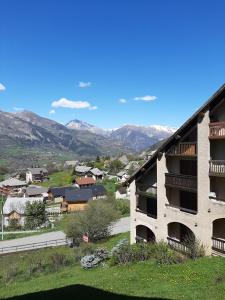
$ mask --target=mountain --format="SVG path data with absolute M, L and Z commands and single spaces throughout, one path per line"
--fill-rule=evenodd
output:
M 86 122 L 76 119 L 74 119 L 66 124 L 65 126 L 70 129 L 82 130 L 86 130 L 93 133 L 98 134 L 105 136 L 109 136 L 110 135 L 110 131 L 109 130 L 105 130 L 98 127 L 90 124 Z
M 89 131 L 79 130 L 72 130 L 63 125 L 28 111 L 24 111 L 16 113 L 9 113 L 0 111 L 0 155 L 1 157 L 0 164 L 23 166 L 33 165 L 36 162 L 45 163 L 57 158 L 64 159 L 74 158 L 78 159 L 93 158 L 99 155 L 117 155 L 123 152 L 131 151 L 126 147 L 121 146 L 119 142 L 112 140 L 101 135 L 98 135 Z
M 148 148 L 152 145 L 161 141 L 169 137 L 175 132 L 176 128 L 171 128 L 167 126 L 157 125 L 144 126 L 130 125 L 126 125 L 119 128 L 115 130 L 105 130 L 97 127 L 88 123 L 77 120 L 74 120 L 66 124 L 67 128 L 75 129 L 80 130 L 86 130 L 108 137 L 117 142 L 124 147 L 127 147 L 133 151 L 138 152 L 144 150 Z
M 167 138 L 173 134 L 176 130 L 175 128 L 171 128 L 166 126 L 156 125 L 144 126 L 130 125 L 126 125 L 112 132 L 110 136 L 113 140 L 115 140 L 119 141 L 121 145 L 125 145 L 130 148 L 134 151 L 140 151 L 144 150 L 148 148 L 152 145 L 157 143 Z

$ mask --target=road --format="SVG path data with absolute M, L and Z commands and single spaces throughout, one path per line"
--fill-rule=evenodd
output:
M 15 252 L 25 250 L 31 250 L 37 248 L 41 248 L 49 246 L 56 246 L 60 244 L 64 244 L 67 242 L 64 240 L 66 236 L 64 232 L 60 231 L 52 231 L 54 232 L 45 233 L 38 235 L 31 236 L 20 238 L 10 240 L 0 241 L 0 254 L 3 253 Z M 111 235 L 114 235 L 119 233 L 126 232 L 130 230 L 130 217 L 125 217 L 116 222 L 112 227 Z M 60 243 L 54 241 L 62 239 Z M 13 247 L 12 249 L 8 248 L 8 249 L 5 247 Z M 27 247 L 25 245 L 30 245 Z M 15 248 L 18 247 L 17 249 Z

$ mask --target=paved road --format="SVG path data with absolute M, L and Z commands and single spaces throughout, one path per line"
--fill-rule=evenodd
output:
M 66 238 L 66 235 L 61 231 L 52 231 L 54 232 L 45 233 L 38 235 L 9 240 L 4 241 L 0 241 L 0 255 L 1 253 L 3 248 L 7 247 L 24 246 L 28 244 L 40 243 L 44 243 L 42 244 L 44 245 L 39 245 L 33 246 L 39 248 L 48 246 L 47 244 L 51 241 L 55 240 L 64 239 Z M 124 217 L 126 218 L 122 218 L 118 221 L 112 226 L 112 235 L 120 233 L 129 231 L 130 229 L 130 217 Z M 15 252 L 9 249 L 10 250 L 6 252 L 13 252 Z M 56 246 L 57 244 L 56 245 L 55 243 L 50 246 Z M 32 250 L 31 246 L 30 249 L 26 249 L 28 250 Z M 45 246 L 44 244 L 45 242 L 46 244 Z

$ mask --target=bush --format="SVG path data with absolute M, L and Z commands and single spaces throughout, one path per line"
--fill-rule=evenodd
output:
M 37 256 L 35 257 L 31 257 L 28 263 L 27 272 L 28 270 L 28 275 L 30 276 L 35 273 L 38 272 L 42 272 L 45 267 L 45 263 L 42 256 Z
M 80 262 L 81 258 L 85 256 L 93 254 L 95 251 L 94 246 L 93 248 L 93 244 L 87 243 L 84 243 L 80 244 L 80 246 L 75 248 L 74 251 L 74 256 L 75 262 Z
M 45 205 L 43 202 L 37 201 L 36 201 L 32 203 L 28 201 L 26 204 L 25 209 L 25 228 L 32 230 L 37 228 L 44 224 L 47 220 L 47 217 L 45 209 Z
M 10 219 L 9 222 L 7 230 L 12 231 L 21 230 L 21 226 L 18 221 L 18 219 Z
M 9 266 L 8 267 L 5 272 L 3 276 L 4 281 L 6 282 L 14 280 L 19 274 L 20 273 L 18 267 L 18 265 L 14 263 Z
M 82 268 L 87 269 L 93 268 L 99 266 L 104 260 L 108 258 L 109 254 L 107 250 L 104 248 L 97 248 L 94 252 L 93 254 L 84 256 L 80 261 Z
M 184 244 L 189 250 L 188 252 L 188 256 L 193 259 L 196 259 L 205 256 L 205 248 L 203 244 L 201 244 L 199 240 L 194 238 L 195 237 L 191 235 L 187 235 L 185 239 Z
M 160 242 L 156 244 L 155 249 L 155 257 L 157 264 L 163 265 L 167 264 L 166 265 L 174 264 L 182 262 L 182 258 L 180 254 L 177 253 L 169 247 L 167 243 L 163 242 Z
M 65 254 L 61 253 L 53 253 L 49 258 L 50 268 L 54 270 L 58 270 L 60 267 L 65 266 L 69 263 L 69 259 L 68 258 Z
M 118 219 L 119 215 L 113 206 L 105 200 L 96 200 L 98 201 L 93 201 L 89 203 L 87 209 L 84 211 L 77 212 L 72 215 L 68 216 L 67 220 L 64 223 L 64 229 L 66 233 L 67 237 L 71 238 L 77 241 L 82 240 L 83 233 L 88 233 L 89 241 L 94 242 L 108 237 L 111 231 L 110 224 Z
M 124 215 L 126 215 L 130 213 L 130 201 L 127 199 L 115 199 L 115 207 L 118 212 L 123 216 Z

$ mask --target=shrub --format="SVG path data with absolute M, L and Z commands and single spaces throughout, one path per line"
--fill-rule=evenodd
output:
M 10 219 L 9 221 L 8 228 L 6 228 L 10 231 L 12 231 L 21 230 L 21 226 L 18 221 L 18 219 Z
M 68 237 L 77 240 L 82 240 L 83 233 L 88 233 L 89 241 L 94 242 L 106 238 L 110 235 L 110 224 L 115 221 L 116 221 L 119 216 L 112 204 L 107 202 L 107 200 L 96 200 L 98 201 L 93 201 L 89 203 L 87 208 L 85 211 L 81 211 L 69 216 L 65 222 L 64 229 Z
M 27 267 L 28 275 L 30 276 L 35 273 L 37 272 L 41 272 L 44 268 L 45 267 L 45 263 L 43 257 L 41 256 L 37 256 L 35 257 L 31 257 L 28 263 L 28 269 Z
M 19 274 L 20 273 L 18 267 L 18 265 L 14 263 L 10 265 L 9 265 L 5 272 L 3 276 L 4 281 L 6 282 L 14 280 Z
M 205 256 L 205 248 L 203 244 L 197 239 L 195 239 L 195 237 L 191 235 L 187 235 L 185 239 L 184 244 L 189 250 L 188 252 L 188 256 L 193 259 L 197 259 L 197 258 Z
M 178 263 L 182 261 L 182 257 L 168 246 L 168 244 L 164 242 L 158 242 L 160 243 L 156 244 L 155 251 L 155 257 L 157 264 L 163 265 L 167 264 L 166 265 Z
M 61 267 L 67 265 L 69 263 L 69 259 L 68 258 L 65 254 L 61 253 L 53 253 L 49 258 L 50 268 L 54 270 L 57 270 Z
M 36 201 L 32 203 L 31 202 L 27 202 L 25 208 L 25 228 L 30 229 L 35 229 L 39 227 L 44 224 L 47 220 L 47 217 L 45 209 L 45 205 L 44 203 L 39 201 Z
M 116 209 L 122 216 L 130 213 L 130 201 L 126 199 L 115 199 L 115 207 Z
M 90 255 L 94 253 L 95 251 L 94 246 L 93 248 L 93 244 L 87 243 L 83 243 L 78 247 L 74 248 L 74 256 L 75 262 L 80 262 L 81 258 L 87 255 Z
M 104 248 L 97 248 L 93 254 L 84 256 L 80 261 L 82 268 L 87 269 L 93 268 L 99 266 L 104 260 L 108 258 L 109 255 L 107 250 Z

